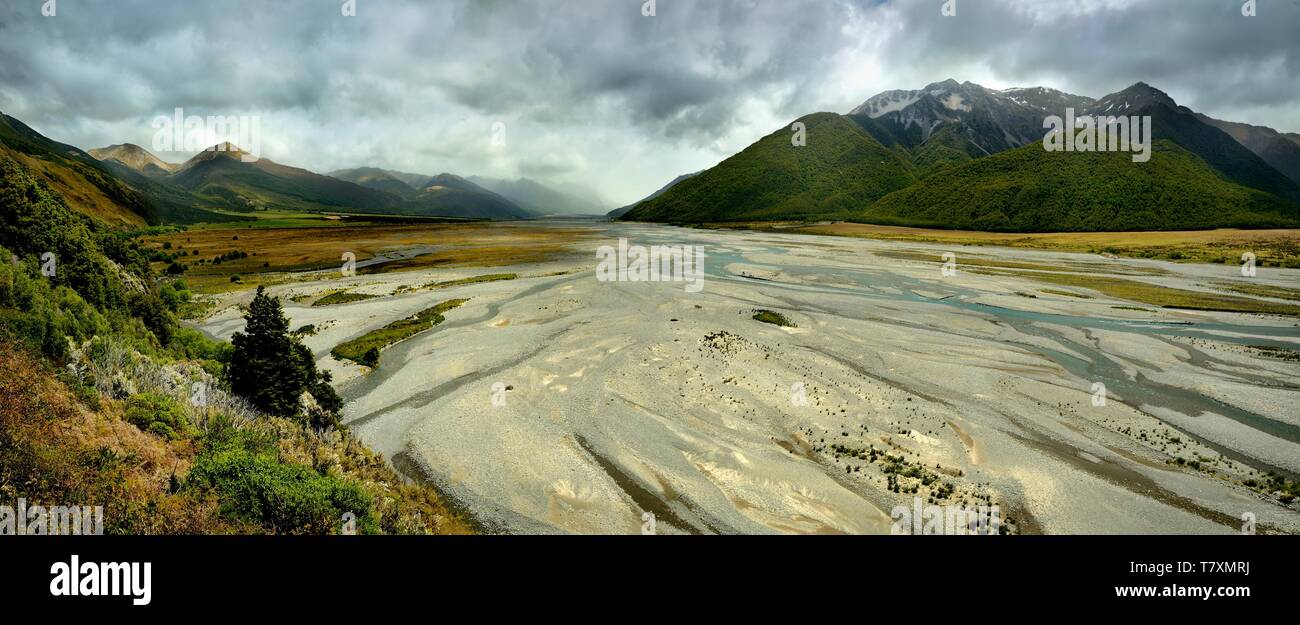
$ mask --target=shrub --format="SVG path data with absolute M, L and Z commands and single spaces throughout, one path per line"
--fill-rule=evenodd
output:
M 377 530 L 370 512 L 371 498 L 360 486 L 341 479 L 322 475 L 303 465 L 277 463 L 269 454 L 256 454 L 243 449 L 227 449 L 201 455 L 188 476 L 186 488 L 215 491 L 222 500 L 221 513 L 226 517 L 260 524 L 269 531 L 280 533 L 299 533 L 326 534 L 336 532 L 345 513 L 351 512 L 357 516 L 358 531 L 369 533 Z
M 140 393 L 127 399 L 124 417 L 130 423 L 143 430 L 174 440 L 182 438 L 191 433 L 193 429 L 183 407 L 172 397 L 158 393 Z

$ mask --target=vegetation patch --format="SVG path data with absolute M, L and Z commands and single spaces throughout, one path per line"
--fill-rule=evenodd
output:
M 1256 345 L 1258 346 L 1250 346 L 1261 354 L 1268 357 L 1286 361 L 1296 362 L 1300 362 L 1300 350 L 1271 346 Z
M 1216 281 L 1216 286 L 1227 290 L 1248 295 L 1300 301 L 1300 289 L 1295 289 L 1262 284 L 1221 281 Z
M 490 274 L 465 278 L 454 280 L 437 282 L 426 284 L 424 288 L 446 288 L 471 284 L 500 281 L 509 280 L 515 280 L 518 276 L 514 273 L 500 273 L 496 274 Z
M 1038 271 L 1084 271 L 1101 273 L 1143 275 L 1160 275 L 1168 272 L 1157 268 L 1141 268 L 1110 265 L 1079 263 L 1064 263 L 1057 265 L 1049 265 L 1016 261 L 1000 261 L 977 257 L 957 255 L 957 264 L 973 267 L 1009 269 L 1018 269 Z M 881 251 L 874 254 L 889 258 L 940 263 L 944 262 L 939 254 L 908 251 Z
M 1091 296 L 1075 292 L 1057 289 L 1040 289 L 1040 292 L 1048 294 L 1063 296 L 1082 299 L 1093 299 Z
M 1245 252 L 1256 253 L 1258 266 L 1300 267 L 1300 231 L 1287 229 L 1233 229 L 1162 231 L 1019 233 L 942 229 L 856 223 L 832 223 L 828 224 L 791 224 L 779 230 L 787 232 L 915 242 L 1057 250 L 1120 257 L 1173 260 L 1177 262 L 1237 264 Z M 757 230 L 769 230 L 778 227 L 770 223 L 731 224 L 731 226 Z
M 1022 272 L 983 270 L 987 274 L 1019 277 L 1053 283 L 1058 285 L 1091 289 L 1117 299 L 1124 299 L 1165 308 L 1233 312 L 1271 314 L 1293 316 L 1300 315 L 1300 306 L 1221 294 L 1172 288 L 1133 280 L 1102 276 L 1060 273 Z
M 791 322 L 782 314 L 778 312 L 762 309 L 756 309 L 753 315 L 753 319 L 761 322 L 779 326 L 792 328 L 797 326 Z
M 380 297 L 379 295 L 360 293 L 356 293 L 345 291 L 334 291 L 316 300 L 312 305 L 313 307 L 334 305 L 350 303 L 372 299 Z
M 468 301 L 467 299 L 454 299 L 440 303 L 413 316 L 393 322 L 384 327 L 339 345 L 330 352 L 336 358 L 349 360 L 370 367 L 377 367 L 380 352 L 384 349 L 441 323 L 445 320 L 444 313 L 458 307 Z
M 193 428 L 186 415 L 185 411 L 173 397 L 157 393 L 140 393 L 129 398 L 126 402 L 124 417 L 126 421 L 145 431 L 173 440 L 178 440 L 193 433 Z

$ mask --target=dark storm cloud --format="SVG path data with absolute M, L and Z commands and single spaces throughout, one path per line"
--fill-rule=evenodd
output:
M 1163 89 L 1181 102 L 1214 116 L 1300 131 L 1300 4 L 1293 0 L 1259 0 L 1259 18 L 1243 18 L 1238 0 L 957 0 L 958 16 L 941 17 L 939 0 L 657 0 L 655 17 L 642 16 L 643 0 L 357 0 L 357 18 L 341 17 L 342 0 L 57 0 L 58 17 L 40 17 L 41 0 L 0 0 L 0 108 L 60 140 L 88 147 L 129 140 L 148 146 L 150 120 L 179 106 L 195 114 L 256 114 L 263 117 L 265 156 L 320 170 L 369 164 L 419 171 L 505 176 L 524 175 L 597 187 L 617 203 L 636 198 L 679 174 L 705 168 L 802 114 L 823 110 L 845 111 L 882 89 L 913 88 L 949 77 L 1000 86 L 1043 84 L 1097 97 L 1142 80 Z M 504 148 L 489 141 L 492 127 L 505 128 Z
M 936 17 L 932 2 L 900 2 L 900 20 L 911 45 L 898 47 L 897 63 L 941 75 L 945 67 L 969 65 L 973 58 L 1006 83 L 1027 85 L 1045 82 L 1097 98 L 1142 80 L 1166 91 L 1182 103 L 1207 113 L 1231 117 L 1240 109 L 1256 107 L 1296 108 L 1300 101 L 1300 3 L 1295 0 L 1257 0 L 1257 17 L 1242 16 L 1243 0 L 1190 0 L 1168 1 L 1136 0 L 1018 1 L 958 0 L 958 15 L 953 18 Z

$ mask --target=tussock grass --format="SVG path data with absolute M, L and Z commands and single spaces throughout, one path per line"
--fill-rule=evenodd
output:
M 234 226 L 228 224 L 143 236 L 141 244 L 161 251 L 165 245 L 188 254 L 186 281 L 201 293 L 222 293 L 258 285 L 272 285 L 293 282 L 302 272 L 331 272 L 337 275 L 343 251 L 353 252 L 359 262 L 391 250 L 415 247 L 437 247 L 428 253 L 409 258 L 370 265 L 357 270 L 363 275 L 444 267 L 488 267 L 545 262 L 569 254 L 573 244 L 594 235 L 590 229 L 482 223 L 361 224 L 326 219 L 321 226 L 290 222 L 272 227 L 262 223 Z M 221 256 L 235 250 L 246 252 L 249 256 L 217 264 L 198 261 Z M 230 274 L 240 274 L 246 285 L 229 284 Z

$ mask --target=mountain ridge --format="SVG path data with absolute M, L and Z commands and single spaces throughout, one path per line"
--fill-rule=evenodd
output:
M 765 137 L 690 181 L 670 187 L 657 197 L 644 199 L 620 217 L 629 220 L 692 222 L 770 219 L 876 219 L 951 228 L 971 227 L 969 216 L 946 223 L 907 210 L 898 197 L 922 198 L 927 185 L 943 190 L 945 177 L 962 176 L 967 183 L 1030 187 L 1059 212 L 1059 200 L 1086 188 L 1103 197 L 1109 193 L 1098 173 L 1071 167 L 1082 179 L 1078 185 L 1062 185 L 1059 194 L 1024 177 L 1028 171 L 1049 178 L 1039 159 L 1025 156 L 1024 150 L 1046 153 L 1042 146 L 1045 118 L 1075 108 L 1078 116 L 1123 115 L 1151 116 L 1153 143 L 1162 143 L 1161 153 L 1175 162 L 1136 176 L 1119 175 L 1134 193 L 1155 202 L 1161 197 L 1175 198 L 1197 215 L 1192 219 L 1157 210 L 1153 222 L 1119 220 L 1140 229 L 1167 229 L 1175 224 L 1215 228 L 1213 214 L 1205 212 L 1203 203 L 1179 191 L 1176 180 L 1163 180 L 1159 176 L 1183 176 L 1205 194 L 1225 201 L 1224 224 L 1294 224 L 1300 210 L 1300 185 L 1268 161 L 1289 158 L 1297 144 L 1289 135 L 1271 130 L 1268 144 L 1252 150 L 1243 140 L 1208 122 L 1164 92 L 1142 81 L 1097 99 L 1043 87 L 1020 87 L 998 90 L 949 79 L 918 90 L 891 90 L 874 95 L 841 117 L 902 160 L 915 181 L 879 197 L 856 196 L 854 205 L 838 204 L 796 211 L 767 195 L 738 193 L 748 205 L 714 199 L 717 210 L 701 212 L 691 205 L 702 181 L 722 189 L 736 186 L 724 167 L 783 131 Z M 755 160 L 749 164 L 791 195 L 807 187 L 807 176 L 836 173 L 800 171 L 798 176 Z M 988 210 L 991 226 L 1006 229 L 1018 224 L 1036 228 L 1049 224 L 1072 228 L 1089 220 L 1076 217 L 1040 220 L 1021 218 L 1000 221 Z M 1003 200 L 1019 214 L 1025 209 L 1009 195 L 988 194 L 984 201 Z M 1012 158 L 993 160 L 1002 169 L 978 164 L 1011 151 L 1023 151 Z M 839 162 L 830 169 L 850 170 L 861 163 Z M 1111 160 L 1086 159 L 1101 166 L 1113 167 Z M 1061 166 L 1071 161 L 1048 160 Z M 841 185 L 858 184 L 846 179 Z

